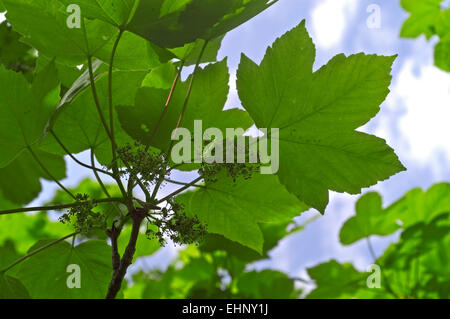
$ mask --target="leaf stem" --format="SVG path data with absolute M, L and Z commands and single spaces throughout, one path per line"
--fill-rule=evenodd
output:
M 192 90 L 195 77 L 196 74 L 200 65 L 201 60 L 209 41 L 205 41 L 205 42 L 197 59 L 194 70 L 189 83 L 184 102 L 175 130 L 176 132 L 180 126 L 184 116 L 186 110 L 188 105 Z M 168 152 L 169 155 L 173 145 L 174 141 L 172 139 L 170 145 Z
M 74 195 L 65 187 L 55 178 L 43 164 L 35 153 L 30 146 L 28 146 L 28 150 L 29 150 L 32 156 L 45 173 L 63 190 L 70 196 L 74 199 L 76 199 Z
M 116 152 L 117 146 L 115 141 L 114 126 L 113 98 L 112 86 L 113 78 L 113 68 L 114 60 L 120 40 L 121 40 L 124 30 L 125 29 L 120 29 L 119 33 L 114 43 L 113 49 L 111 53 L 110 61 L 108 71 L 108 96 L 109 108 L 110 130 L 110 134 L 112 150 L 112 156 L 113 158 L 112 163 L 112 167 L 113 171 L 117 176 L 117 156 Z
M 108 136 L 111 141 L 111 143 L 115 144 L 111 134 L 102 111 L 97 92 L 96 88 L 95 83 L 92 65 L 92 59 L 89 55 L 88 58 L 88 66 L 90 82 L 94 100 L 96 107 L 100 117 L 101 121 Z M 113 166 L 113 172 L 114 178 L 116 181 L 121 191 L 122 195 L 126 198 L 127 198 L 127 193 L 119 176 L 116 167 L 116 171 L 114 171 L 114 164 Z
M 96 178 L 96 179 L 103 191 L 105 195 L 109 198 L 111 198 L 111 197 L 105 186 L 96 169 L 95 164 L 95 157 L 94 150 L 92 147 L 90 151 L 91 164 L 93 169 L 92 169 Z
M 159 200 L 156 204 L 157 205 L 169 199 L 170 198 L 179 194 L 191 187 L 203 179 L 203 177 L 198 177 L 193 181 L 189 183 L 188 183 L 179 189 L 163 198 L 164 199 Z
M 66 153 L 66 154 L 74 160 L 79 165 L 97 172 L 113 177 L 113 174 L 104 170 L 96 168 L 96 167 L 88 165 L 78 160 L 68 149 L 57 136 L 51 128 L 50 132 L 57 142 Z
M 202 185 L 192 185 L 188 183 L 177 181 L 172 180 L 167 178 L 166 178 L 163 180 L 169 183 L 178 185 L 187 186 L 189 185 L 189 187 L 192 186 L 200 188 L 206 188 L 206 186 Z
M 173 81 L 171 89 L 167 100 L 164 106 L 163 112 L 162 112 L 154 129 L 151 135 L 148 143 L 147 150 L 149 149 L 150 145 L 157 133 L 167 112 L 168 108 L 169 105 L 172 99 L 173 94 L 179 79 L 181 77 L 181 73 L 184 65 L 184 61 L 178 71 Z
M 193 86 L 195 76 L 198 70 L 201 60 L 209 41 L 205 41 L 205 42 L 197 59 L 193 73 L 192 73 L 184 101 L 184 102 L 175 130 L 176 132 L 180 126 L 190 98 Z M 166 169 L 161 175 L 157 183 L 154 188 L 151 198 L 153 200 L 155 199 L 160 188 L 164 180 L 165 174 L 167 171 Z M 170 157 L 171 150 L 175 142 L 171 139 L 167 154 Z
M 113 141 L 111 133 L 104 116 L 102 111 L 100 102 L 98 96 L 97 90 L 95 85 L 95 81 L 92 63 L 92 59 L 91 56 L 87 56 L 89 76 L 91 88 L 93 95 L 94 100 L 96 107 L 98 113 L 103 126 L 110 140 Z

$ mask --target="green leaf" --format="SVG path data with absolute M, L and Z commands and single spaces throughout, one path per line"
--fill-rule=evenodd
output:
M 303 230 L 307 225 L 316 218 L 312 218 L 300 225 L 296 225 L 292 229 L 292 220 L 286 220 L 274 223 L 260 223 L 259 226 L 263 235 L 263 254 L 258 253 L 254 250 L 228 239 L 221 235 L 215 234 L 207 234 L 200 244 L 199 248 L 201 251 L 213 253 L 215 251 L 226 251 L 227 256 L 235 257 L 248 263 L 257 260 L 269 258 L 269 252 L 278 245 L 279 241 L 293 234 Z
M 137 258 L 142 257 L 149 256 L 153 254 L 161 248 L 159 241 L 156 239 L 148 239 L 145 234 L 141 232 L 137 240 L 136 249 L 133 259 L 133 263 Z M 123 255 L 131 235 L 131 226 L 126 226 L 124 230 L 122 231 L 118 241 L 119 254 Z
M 0 234 L 0 245 L 3 245 L 9 241 L 13 241 L 17 252 L 24 255 L 32 245 L 37 241 L 43 238 L 60 238 L 73 231 L 70 227 L 61 223 L 50 221 L 46 213 L 40 213 L 35 215 L 17 214 L 4 215 L 0 216 L 0 223 L 2 226 L 2 231 Z M 12 209 L 18 207 L 1 200 L 0 201 L 2 209 Z
M 22 75 L 14 72 L 5 70 L 0 66 L 0 142 L 2 149 L 0 156 L 0 167 L 5 167 L 10 163 L 29 147 L 36 145 L 42 137 L 46 123 L 57 104 L 59 100 L 59 85 L 56 70 L 52 63 L 43 71 L 37 75 L 31 87 Z
M 187 44 L 180 48 L 170 49 L 170 53 L 171 52 L 182 61 L 184 66 L 195 65 L 197 61 L 203 47 L 205 43 L 205 40 L 200 39 L 192 43 Z M 206 46 L 202 56 L 200 60 L 200 63 L 216 62 L 218 53 L 223 39 L 223 36 L 209 42 Z
M 3 64 L 5 68 L 26 73 L 32 71 L 35 65 L 36 60 L 36 56 L 31 47 L 25 44 L 20 41 L 20 34 L 14 31 L 10 25 L 4 20 L 0 25 L 0 41 L 1 45 L 0 56 L 0 64 Z
M 29 293 L 21 282 L 15 278 L 2 274 L 0 274 L 0 299 L 30 299 Z
M 165 107 L 166 102 L 170 93 L 170 89 L 160 89 L 148 87 L 143 87 L 137 92 L 134 106 L 121 106 L 117 108 L 122 127 L 130 136 L 144 144 L 154 146 L 166 152 L 170 144 L 172 133 L 176 126 L 183 107 L 190 80 L 189 78 L 184 82 L 178 83 L 164 117 L 160 124 L 156 134 L 152 137 L 153 133 L 158 126 L 158 122 Z M 235 109 L 223 111 L 229 90 L 228 82 L 229 78 L 228 70 L 225 60 L 219 63 L 208 65 L 205 69 L 199 70 L 196 75 L 191 95 L 180 127 L 187 128 L 192 134 L 194 130 L 194 120 L 202 120 L 203 129 L 214 127 L 221 129 L 224 133 L 227 128 L 240 127 L 246 129 L 251 126 L 251 121 L 246 112 Z
M 270 270 L 264 270 L 260 272 L 253 271 L 245 273 L 236 279 L 236 287 L 238 291 L 237 294 L 238 298 L 247 299 L 290 299 L 298 297 L 298 294 L 295 290 L 294 285 L 294 281 L 285 274 L 281 272 Z
M 303 23 L 280 38 L 268 49 L 264 58 L 259 66 L 243 55 L 237 75 L 237 84 L 240 98 L 244 106 L 259 128 L 279 128 L 279 155 L 280 165 L 278 173 L 280 180 L 290 192 L 296 195 L 304 202 L 323 212 L 327 206 L 329 190 L 354 194 L 360 193 L 362 188 L 370 186 L 388 178 L 394 174 L 404 170 L 393 150 L 381 139 L 355 130 L 368 122 L 379 110 L 379 106 L 387 96 L 391 79 L 390 71 L 394 58 L 360 54 L 347 57 L 341 53 L 316 72 L 312 72 L 315 54 L 315 49 Z
M 109 165 L 112 159 L 111 150 L 111 144 L 103 126 L 96 108 L 91 88 L 86 88 L 70 102 L 63 105 L 59 108 L 53 116 L 53 130 L 57 136 L 68 149 L 71 153 L 75 154 L 91 148 L 95 150 L 95 153 L 100 163 L 104 165 Z M 113 71 L 113 81 L 114 103 L 119 104 L 133 103 L 134 93 L 139 88 L 141 83 L 145 76 L 145 72 L 139 71 Z M 105 118 L 109 120 L 108 97 L 108 77 L 103 73 L 96 81 L 96 86 L 102 111 Z M 58 154 L 64 154 L 64 151 L 53 137 L 49 133 L 41 144 L 41 148 L 50 152 Z M 117 130 L 115 135 L 117 145 L 122 146 L 131 140 L 122 130 Z M 115 127 L 120 127 L 116 116 L 115 118 L 117 122 Z
M 57 60 L 51 59 L 41 54 L 36 61 L 36 67 L 35 72 L 37 73 L 41 72 L 52 63 L 54 63 L 58 74 L 58 78 L 62 85 L 66 88 L 70 88 L 77 79 L 82 74 L 83 70 L 79 70 L 77 67 L 71 66 Z
M 7 199 L 18 205 L 23 205 L 29 203 L 38 196 L 42 189 L 40 178 L 53 181 L 51 177 L 46 174 L 28 151 L 23 152 L 7 166 L 0 169 L 0 190 Z M 52 174 L 58 181 L 66 177 L 66 167 L 65 162 L 62 156 L 51 154 L 32 147 L 34 152 L 45 167 L 51 170 Z
M 80 27 L 69 28 L 67 22 L 70 17 L 71 13 L 67 11 L 67 7 L 57 0 L 3 0 L 7 10 L 7 19 L 13 26 L 17 32 L 21 33 L 24 37 L 24 41 L 34 47 L 42 54 L 46 55 L 51 58 L 57 57 L 62 61 L 74 66 L 84 63 L 87 56 L 93 56 L 118 33 L 117 29 L 109 24 L 98 20 L 82 19 Z
M 120 39 L 114 59 L 114 68 L 120 70 L 139 71 L 147 71 L 160 65 L 176 57 L 172 53 L 164 49 L 163 49 L 139 36 L 127 31 L 125 31 Z M 110 58 L 114 43 L 114 41 L 111 41 L 97 51 L 96 57 L 109 64 Z
M 17 276 L 28 290 L 32 298 L 55 299 L 81 298 L 86 299 L 92 298 L 99 299 L 105 297 L 112 274 L 111 261 L 111 248 L 103 241 L 89 241 L 74 247 L 66 242 L 62 242 L 44 250 L 26 260 L 20 264 L 20 270 Z M 80 268 L 81 288 L 68 288 L 67 283 L 68 278 L 72 273 L 67 271 L 68 265 L 78 265 Z M 41 241 L 29 250 L 32 251 L 49 242 L 47 241 Z
M 122 27 L 126 25 L 128 21 L 131 17 L 133 12 L 136 0 L 58 0 L 63 3 L 66 7 L 70 5 L 75 4 L 79 6 L 81 10 L 82 14 L 88 17 L 102 20 L 118 27 Z
M 171 89 L 175 77 L 177 73 L 176 66 L 172 63 L 166 63 L 151 70 L 151 71 L 145 78 L 142 83 L 142 86 L 146 87 L 150 87 L 158 89 L 164 89 L 166 90 Z
M 434 184 L 430 189 L 425 192 L 421 189 L 414 189 L 409 192 L 402 198 L 387 208 L 386 209 L 388 216 L 394 220 L 400 220 L 402 224 L 402 228 L 405 229 L 418 223 L 425 222 L 429 222 L 439 215 L 443 212 L 450 211 L 450 184 L 446 183 Z
M 428 39 L 435 33 L 433 29 L 441 9 L 440 5 L 443 0 L 424 0 L 420 1 L 412 0 L 401 0 L 401 4 L 403 8 L 407 11 L 411 13 L 410 17 L 405 21 L 402 27 L 401 33 L 401 37 L 410 38 L 415 38 L 421 35 L 421 34 L 425 34 Z
M 214 39 L 235 28 L 255 16 L 269 7 L 275 1 L 261 0 L 231 0 L 227 1 L 217 0 L 158 0 L 154 1 L 140 1 L 134 17 L 128 25 L 128 30 L 142 36 L 152 42 L 162 47 L 171 48 L 179 47 L 195 41 L 200 38 L 206 40 Z
M 377 193 L 368 193 L 361 197 L 356 204 L 356 215 L 345 222 L 340 231 L 340 240 L 343 245 L 349 245 L 361 239 L 374 235 L 385 236 L 393 233 L 401 227 L 388 215 L 388 212 L 383 210 L 382 205 L 382 197 Z
M 0 270 L 4 269 L 11 264 L 21 257 L 19 253 L 16 251 L 15 246 L 13 241 L 9 240 L 8 240 L 1 246 L 0 247 L 0 254 L 2 258 L 1 257 L 0 264 Z
M 312 280 L 314 280 L 317 286 L 307 297 L 309 299 L 321 299 L 344 298 L 351 298 L 355 296 L 356 292 L 360 289 L 366 288 L 366 274 L 358 272 L 351 264 L 340 264 L 334 260 L 330 261 L 308 269 L 308 273 Z
M 444 42 L 440 41 L 436 46 L 435 49 L 435 56 L 434 54 L 435 60 L 435 65 L 445 71 L 450 72 L 450 41 Z
M 448 267 L 450 244 L 450 215 L 447 211 L 438 215 L 429 222 L 420 222 L 404 230 L 398 243 L 392 244 L 376 262 L 382 266 L 384 277 L 388 279 L 392 290 L 396 292 L 397 294 L 406 298 L 443 298 L 447 299 L 450 295 L 450 273 Z
M 216 183 L 206 185 L 206 188 L 183 194 L 177 197 L 177 201 L 184 204 L 187 214 L 191 216 L 197 216 L 208 228 L 209 233 L 219 234 L 250 248 L 261 254 L 263 253 L 263 233 L 258 223 L 270 223 L 290 220 L 294 217 L 305 211 L 307 207 L 286 191 L 284 187 L 280 185 L 277 177 L 273 175 L 257 175 L 248 180 L 239 179 L 237 183 L 233 183 L 232 179 L 222 175 Z

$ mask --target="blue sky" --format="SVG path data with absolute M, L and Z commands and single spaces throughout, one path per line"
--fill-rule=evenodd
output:
M 399 39 L 400 28 L 407 15 L 400 7 L 400 0 L 281 0 L 267 11 L 227 35 L 219 54 L 220 59 L 227 57 L 231 75 L 231 91 L 226 107 L 236 107 L 240 105 L 235 89 L 235 73 L 242 52 L 258 63 L 263 58 L 266 48 L 277 38 L 304 20 L 317 48 L 316 70 L 335 55 L 340 53 L 351 54 L 361 52 L 385 55 L 399 55 L 394 65 L 391 93 L 383 105 L 378 116 L 360 130 L 374 134 L 387 140 L 388 144 L 393 147 L 408 170 L 369 189 L 381 192 L 386 205 L 401 197 L 405 192 L 415 187 L 427 188 L 434 183 L 450 180 L 450 124 L 450 74 L 442 72 L 433 66 L 433 49 L 436 39 L 427 40 L 423 37 L 413 40 Z M 364 242 L 345 247 L 341 246 L 338 241 L 339 230 L 344 221 L 354 214 L 354 203 L 360 197 L 333 193 L 325 216 L 318 219 L 305 230 L 284 240 L 271 254 L 271 260 L 260 262 L 253 267 L 260 268 L 273 268 L 287 272 L 293 276 L 305 276 L 305 268 L 331 259 L 352 262 L 360 269 L 366 269 L 372 261 Z M 163 249 L 154 256 L 141 260 L 138 266 L 163 267 L 175 256 L 176 250 L 170 246 Z M 64 181 L 65 185 L 74 186 L 87 175 L 76 166 L 68 161 L 68 179 Z M 370 15 L 367 10 L 370 5 L 378 5 L 381 10 L 381 28 L 370 29 L 366 22 Z M 373 238 L 376 253 L 380 254 L 393 238 Z M 51 197 L 55 189 L 50 183 L 44 182 L 44 191 L 34 205 Z M 181 174 L 176 178 L 190 180 L 189 174 Z M 312 216 L 312 212 L 300 217 L 300 221 Z M 83 153 L 80 158 L 88 160 Z

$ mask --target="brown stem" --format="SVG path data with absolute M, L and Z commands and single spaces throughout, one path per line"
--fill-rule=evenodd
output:
M 121 230 L 115 226 L 115 222 L 111 229 L 107 231 L 108 236 L 111 238 L 112 250 L 112 261 L 113 271 L 116 272 L 120 266 L 120 261 L 121 259 L 118 248 L 118 238 L 120 235 Z
M 145 209 L 135 208 L 130 214 L 133 221 L 131 234 L 130 239 L 119 265 L 115 270 L 114 268 L 113 276 L 107 294 L 106 299 L 114 299 L 120 290 L 122 283 L 128 268 L 132 263 L 133 257 L 135 253 L 137 240 L 139 235 L 141 223 L 147 215 L 147 211 Z M 118 256 L 114 257 L 116 251 L 118 255 L 117 249 L 117 245 L 115 243 L 115 248 L 113 245 L 113 269 L 115 264 L 117 261 L 117 257 Z

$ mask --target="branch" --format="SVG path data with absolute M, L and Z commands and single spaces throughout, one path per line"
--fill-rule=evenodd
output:
M 137 240 L 140 232 L 140 228 L 142 221 L 146 218 L 147 214 L 146 210 L 142 209 L 136 209 L 130 213 L 130 214 L 133 221 L 131 234 L 130 239 L 120 263 L 119 267 L 114 271 L 113 276 L 107 294 L 106 299 L 114 299 L 120 290 L 122 282 L 125 276 L 126 272 L 128 268 L 131 264 L 135 253 Z
M 52 241 L 45 245 L 35 250 L 20 258 L 2 270 L 0 270 L 0 274 L 6 273 L 6 272 L 20 263 L 31 257 L 36 254 L 67 239 L 72 237 L 78 234 L 78 232 L 77 232 L 66 236 L 60 239 Z
M 114 222 L 112 226 L 111 230 L 107 230 L 107 234 L 110 238 L 111 239 L 112 251 L 112 261 L 113 271 L 115 272 L 119 269 L 120 265 L 120 259 L 121 259 L 118 248 L 118 238 L 120 235 L 121 231 L 121 227 L 117 228 L 116 229 L 115 222 Z
M 20 208 L 8 210 L 0 211 L 0 215 L 15 214 L 15 213 L 36 212 L 45 211 L 60 210 L 68 208 L 72 208 L 77 206 L 80 204 L 78 203 L 74 203 L 70 204 L 66 204 L 50 206 L 34 207 Z M 116 202 L 120 203 L 124 203 L 124 200 L 121 198 L 106 198 L 108 199 L 91 200 L 90 202 L 94 204 L 105 203 Z

